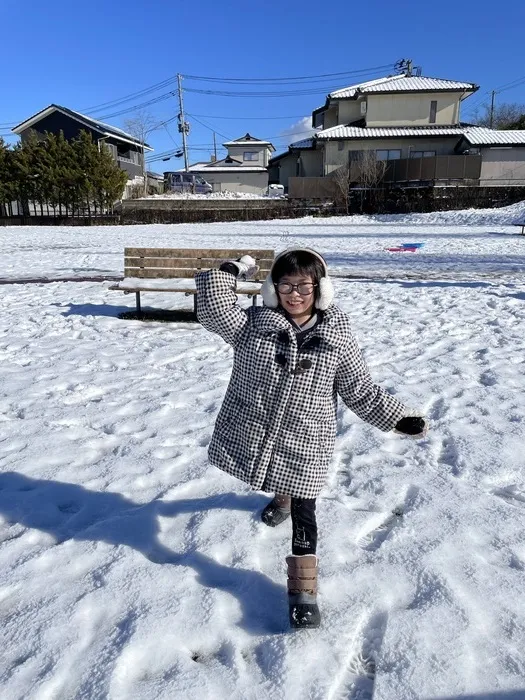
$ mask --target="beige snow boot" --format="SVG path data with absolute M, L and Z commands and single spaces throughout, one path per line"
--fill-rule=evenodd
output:
M 290 626 L 297 629 L 316 628 L 320 626 L 320 614 L 317 602 L 317 592 L 318 560 L 316 555 L 311 554 L 307 555 L 293 555 L 286 558 L 288 569 L 288 594 Z

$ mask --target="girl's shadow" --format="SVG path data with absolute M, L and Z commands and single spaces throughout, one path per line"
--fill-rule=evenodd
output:
M 0 473 L 0 513 L 7 521 L 49 533 L 60 543 L 71 539 L 103 542 L 131 547 L 155 563 L 191 567 L 199 574 L 199 581 L 202 585 L 226 591 L 239 600 L 243 615 L 239 625 L 250 634 L 282 633 L 287 616 L 286 594 L 283 586 L 277 585 L 262 573 L 223 565 L 193 549 L 183 553 L 172 552 L 158 540 L 159 531 L 158 516 L 173 517 L 183 513 L 197 513 L 213 509 L 244 510 L 251 513 L 261 507 L 262 498 L 254 494 L 244 496 L 230 493 L 202 498 L 168 501 L 154 500 L 146 504 L 137 504 L 118 493 L 91 491 L 75 484 L 29 478 L 17 472 Z

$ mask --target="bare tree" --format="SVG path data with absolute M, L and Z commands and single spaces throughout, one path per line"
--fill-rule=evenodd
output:
M 350 174 L 350 167 L 347 165 L 339 168 L 331 173 L 331 178 L 333 182 L 335 193 L 334 197 L 336 205 L 344 207 L 346 213 L 349 214 L 350 192 L 351 177 Z
M 147 175 L 145 157 L 145 146 L 148 135 L 159 128 L 159 120 L 147 111 L 142 110 L 135 113 L 133 117 L 124 121 L 126 130 L 139 141 L 142 147 L 142 171 L 144 187 L 144 196 L 148 195 L 147 182 Z
M 375 150 L 364 150 L 359 153 L 358 158 L 354 161 L 355 167 L 356 180 L 363 188 L 368 189 L 376 187 L 383 179 L 386 173 L 388 162 L 384 160 L 378 160 Z
M 493 114 L 491 119 L 491 108 L 490 104 L 485 104 L 477 108 L 473 115 L 473 122 L 480 126 L 491 127 L 500 130 L 515 128 L 514 124 L 519 123 L 521 118 L 525 117 L 525 105 L 517 103 L 502 103 L 495 106 Z

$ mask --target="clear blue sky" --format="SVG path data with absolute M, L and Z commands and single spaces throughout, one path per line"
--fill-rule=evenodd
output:
M 0 43 L 0 134 L 6 136 L 10 127 L 53 102 L 87 113 L 120 127 L 136 112 L 133 106 L 176 89 L 176 83 L 169 83 L 149 94 L 114 107 L 90 108 L 118 99 L 174 77 L 179 72 L 186 75 L 244 79 L 305 76 L 356 71 L 390 65 L 402 58 L 410 58 L 429 76 L 469 81 L 480 84 L 480 91 L 464 103 L 463 119 L 467 121 L 475 105 L 488 100 L 490 91 L 522 78 L 522 83 L 497 95 L 499 101 L 525 103 L 525 0 L 508 0 L 501 6 L 486 0 L 463 0 L 453 3 L 375 0 L 359 3 L 348 0 L 285 2 L 280 3 L 257 0 L 196 0 L 184 2 L 133 0 L 92 0 L 88 3 L 62 0 L 24 3 L 19 0 L 1 0 L 2 36 Z M 305 84 L 225 84 L 184 79 L 184 101 L 190 123 L 190 161 L 209 160 L 214 129 L 218 144 L 247 133 L 272 140 L 278 152 L 284 151 L 289 139 L 282 133 L 323 103 L 328 90 L 391 73 L 388 67 L 350 78 L 326 79 Z M 173 149 L 181 142 L 175 121 L 149 135 L 156 154 Z M 250 91 L 317 90 L 317 94 L 272 97 L 226 96 L 196 93 L 189 90 Z M 160 122 L 178 114 L 177 96 L 171 96 L 146 108 Z M 151 169 L 160 171 L 182 167 L 181 159 L 152 164 Z M 108 116 L 127 108 L 129 114 Z

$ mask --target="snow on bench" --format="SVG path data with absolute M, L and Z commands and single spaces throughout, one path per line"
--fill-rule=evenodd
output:
M 251 255 L 260 267 L 254 282 L 245 283 L 236 289 L 236 293 L 246 295 L 252 298 L 252 304 L 256 305 L 262 282 L 269 272 L 275 251 L 267 249 L 247 250 L 225 249 L 182 249 L 160 248 L 124 248 L 124 280 L 108 289 L 136 294 L 136 314 L 141 315 L 141 292 L 160 292 L 183 293 L 187 296 L 193 295 L 195 314 L 196 308 L 197 291 L 194 282 L 188 283 L 200 271 L 217 268 L 226 260 L 237 259 L 245 255 Z

